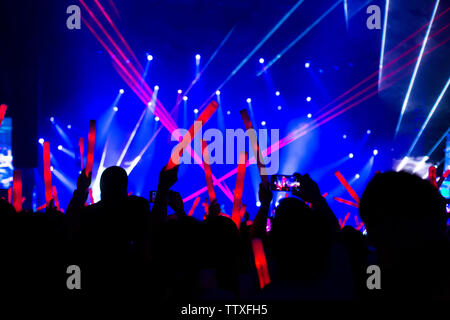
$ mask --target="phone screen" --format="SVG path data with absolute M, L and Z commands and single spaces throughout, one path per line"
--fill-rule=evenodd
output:
M 156 199 L 156 193 L 158 192 L 154 191 L 150 191 L 149 196 L 149 201 L 150 203 L 154 203 Z
M 271 189 L 274 191 L 283 191 L 290 192 L 293 190 L 292 189 L 300 187 L 300 183 L 296 180 L 295 176 L 281 175 L 273 175 L 271 179 Z

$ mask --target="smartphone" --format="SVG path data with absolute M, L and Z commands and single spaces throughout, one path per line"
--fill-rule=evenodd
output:
M 290 192 L 295 188 L 299 188 L 300 186 L 300 182 L 292 175 L 272 175 L 271 178 L 271 190 L 274 191 L 281 191 Z
M 150 203 L 154 203 L 156 199 L 156 197 L 157 191 L 150 191 L 149 194 L 149 201 Z

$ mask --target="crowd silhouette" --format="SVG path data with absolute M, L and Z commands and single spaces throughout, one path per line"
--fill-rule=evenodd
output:
M 293 191 L 291 196 L 280 201 L 271 220 L 271 229 L 266 228 L 273 192 L 261 183 L 259 191 L 260 207 L 253 221 L 249 221 L 249 213 L 245 214 L 239 229 L 231 219 L 220 212 L 220 205 L 215 201 L 210 203 L 208 213 L 202 221 L 187 215 L 180 194 L 176 191 L 178 166 L 169 170 L 161 169 L 156 198 L 152 208 L 146 198 L 128 195 L 128 178 L 125 169 L 114 166 L 108 168 L 101 174 L 101 201 L 85 206 L 92 175 L 82 171 L 65 214 L 59 211 L 50 203 L 45 212 L 18 212 L 4 199 L 0 200 L 0 219 L 2 291 L 24 295 L 40 294 L 102 296 L 138 295 L 148 297 L 157 302 L 194 300 L 198 301 L 245 300 L 261 301 L 328 300 L 360 300 L 387 299 L 403 297 L 445 299 L 450 299 L 450 252 L 447 222 L 446 202 L 435 186 L 413 174 L 402 172 L 377 173 L 368 184 L 360 200 L 360 215 L 367 229 L 367 236 L 350 226 L 340 227 L 338 220 L 322 196 L 318 186 L 308 175 L 294 174 L 302 187 Z M 251 243 L 255 237 L 262 240 L 270 276 L 270 284 L 260 289 Z M 68 265 L 78 265 L 81 271 L 81 290 L 69 290 L 66 285 Z M 373 289 L 368 284 L 368 268 L 371 264 L 380 268 L 381 287 Z

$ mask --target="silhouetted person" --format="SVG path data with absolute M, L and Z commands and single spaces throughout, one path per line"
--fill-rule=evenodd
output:
M 375 175 L 365 189 L 360 204 L 360 214 L 365 224 L 369 238 L 375 247 L 379 266 L 381 270 L 381 289 L 384 296 L 396 298 L 413 297 L 443 297 L 450 298 L 450 279 L 449 275 L 450 265 L 449 260 L 450 254 L 448 241 L 446 235 L 446 224 L 447 218 L 444 200 L 435 186 L 417 176 L 404 172 L 388 172 Z

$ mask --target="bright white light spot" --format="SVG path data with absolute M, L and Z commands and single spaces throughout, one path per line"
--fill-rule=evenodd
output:
M 369 135 L 371 134 L 371 130 L 369 128 L 366 133 Z
M 309 68 L 310 67 L 310 63 L 308 62 L 305 63 L 305 68 Z
M 41 144 L 45 143 L 44 142 L 44 139 L 42 138 L 41 138 L 37 141 Z
M 63 149 L 62 145 L 58 145 L 57 149 L 58 147 L 58 150 L 62 150 Z
M 247 103 L 251 103 L 251 98 L 248 98 L 246 99 Z
M 157 122 L 161 119 L 157 116 L 154 118 L 156 122 Z
M 279 202 L 278 201 L 275 203 L 275 207 L 278 207 L 279 206 Z
M 376 149 L 373 150 L 373 154 L 375 157 L 378 153 L 378 150 Z
M 261 123 L 262 126 L 265 126 L 266 124 L 265 120 L 264 122 L 263 120 Z
M 310 102 L 311 101 L 311 97 L 308 96 L 306 99 L 307 102 Z
M 178 91 L 178 94 L 181 94 L 182 92 L 182 90 L 180 88 Z
M 306 116 L 309 118 L 313 117 L 312 116 L 312 114 L 310 113 Z
M 187 101 L 188 99 L 187 95 L 186 97 L 185 95 L 183 98 L 184 101 Z
M 196 115 L 199 111 L 198 109 L 197 109 L 195 109 L 193 110 Z
M 353 153 L 349 153 L 348 157 L 349 155 L 349 158 L 353 158 L 354 157 Z
M 355 179 L 359 179 L 360 177 L 359 173 L 358 175 L 357 173 L 355 176 Z
M 69 130 L 73 127 L 70 125 L 71 124 L 67 125 L 67 129 L 69 129 Z
M 345 134 L 343 134 L 343 139 L 347 139 L 347 135 Z
M 283 108 L 280 106 L 278 106 L 277 109 L 280 110 Z
M 53 166 L 50 167 L 51 172 L 55 171 L 54 170 Z
M 259 61 L 260 64 L 263 64 L 264 63 L 264 59 L 262 58 L 260 58 Z
M 229 111 L 227 111 L 227 115 L 230 115 L 232 113 Z
M 277 90 L 275 93 L 276 96 L 279 96 L 280 94 L 279 90 L 278 92 Z
M 157 85 L 155 85 L 154 88 L 155 91 L 159 90 L 159 86 Z
M 216 92 L 217 97 L 218 96 L 222 93 L 218 90 Z
M 119 92 L 121 94 L 125 93 L 124 92 L 124 89 L 120 89 Z
M 118 107 L 116 106 L 114 106 L 113 109 L 116 113 L 118 111 Z
M 197 59 L 195 60 L 200 60 L 201 58 L 200 54 L 196 54 L 195 58 Z
M 149 54 L 148 56 L 147 54 L 147 59 L 148 61 L 152 61 L 153 60 L 153 56 Z
M 50 122 L 53 123 L 54 123 L 55 120 L 54 117 L 50 117 Z
M 261 202 L 259 201 L 257 201 L 256 204 L 257 207 L 260 207 L 261 206 Z

